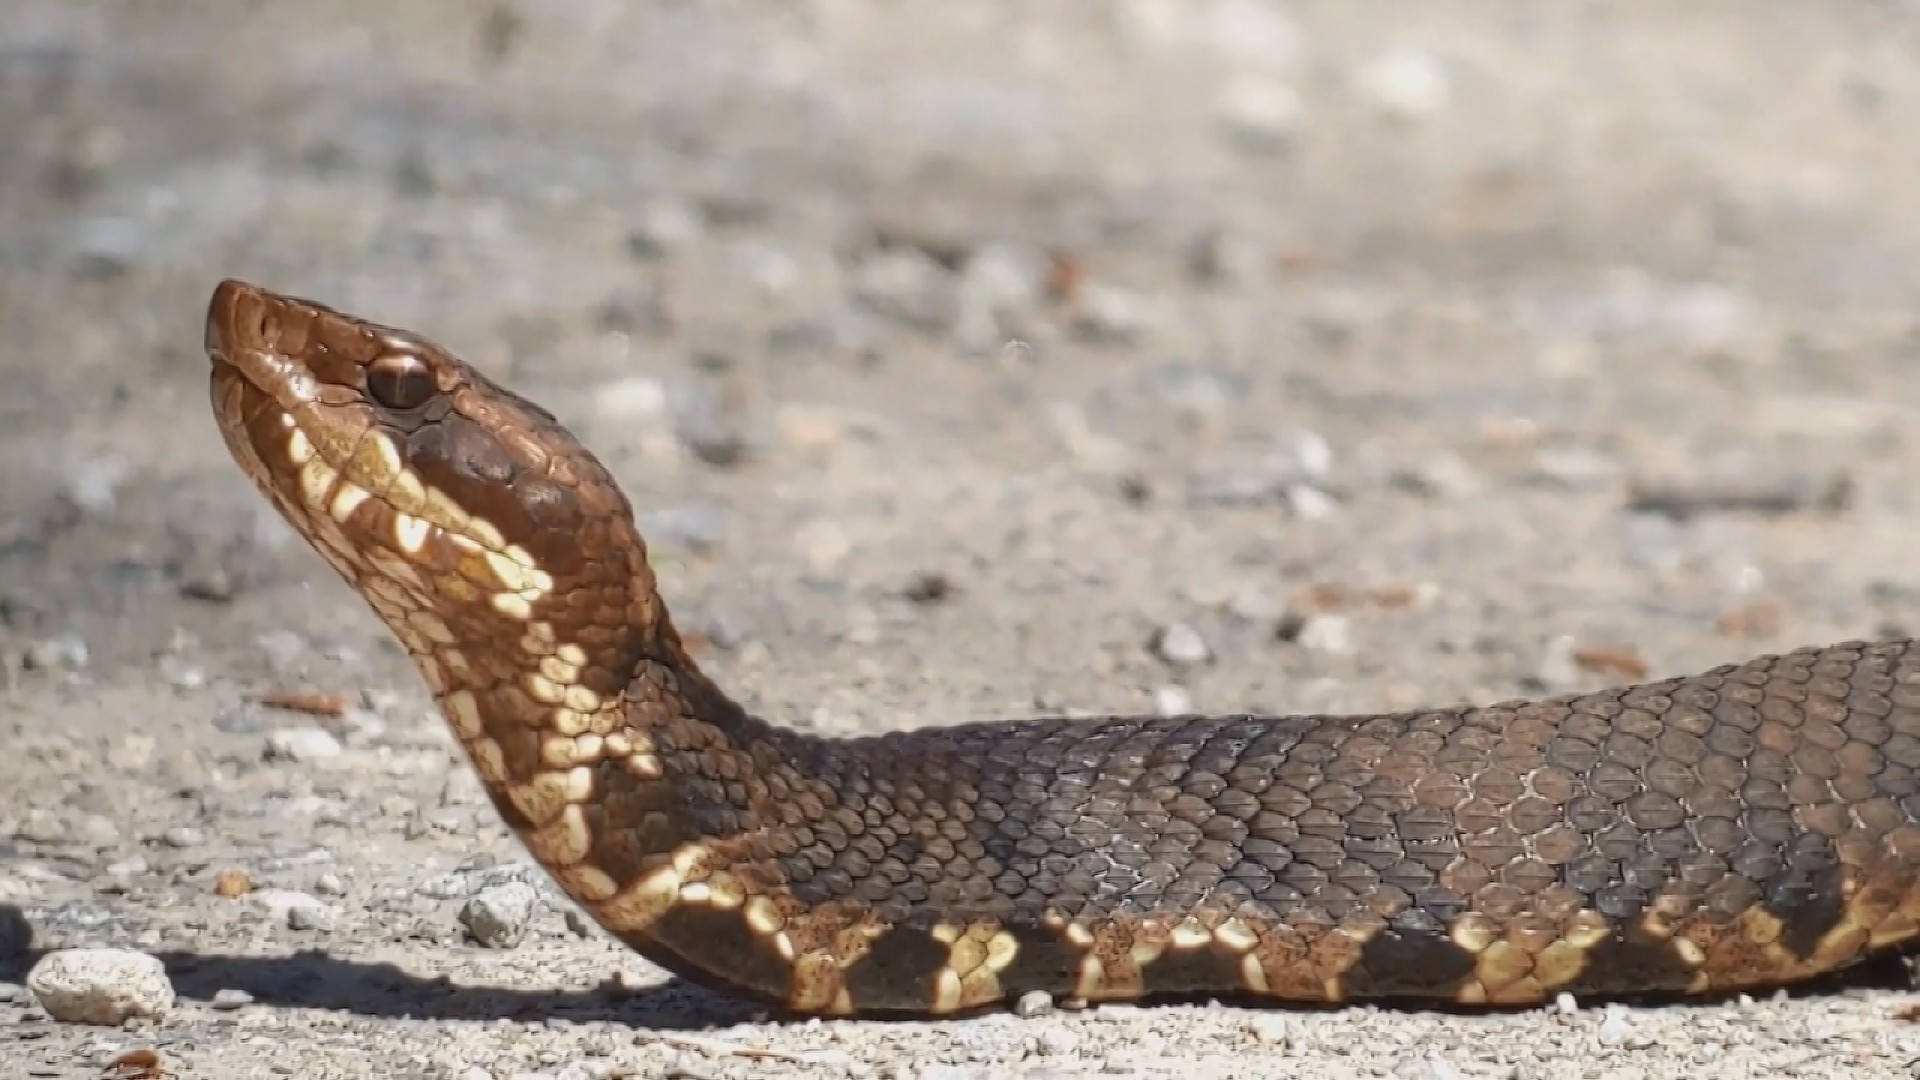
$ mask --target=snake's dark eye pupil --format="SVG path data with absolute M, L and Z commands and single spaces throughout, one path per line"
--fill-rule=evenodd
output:
M 367 388 L 372 397 L 381 405 L 395 409 L 412 409 L 426 402 L 436 391 L 435 381 L 423 362 L 418 357 L 404 354 L 395 354 L 381 357 L 367 368 Z

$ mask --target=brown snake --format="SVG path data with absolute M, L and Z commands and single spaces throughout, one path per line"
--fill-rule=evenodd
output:
M 627 501 L 605 468 L 552 417 L 423 337 L 231 280 L 213 292 L 206 328 L 214 415 L 239 466 L 404 643 L 500 813 L 563 889 L 609 931 L 672 972 L 803 1012 L 955 1012 L 1038 990 L 1085 1001 L 1215 993 L 1325 1002 L 1387 997 L 1470 1003 L 1535 1003 L 1560 993 L 1712 992 L 1784 984 L 1840 968 L 1920 934 L 1920 650 L 1905 639 L 1805 649 L 1663 681 L 1547 700 L 1378 715 L 1053 718 L 934 727 L 850 740 L 801 735 L 751 716 L 698 670 L 668 618 Z

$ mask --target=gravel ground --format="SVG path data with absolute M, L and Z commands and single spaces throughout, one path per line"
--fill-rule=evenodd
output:
M 1697 1004 L 1573 1002 L 1521 1012 L 1247 1009 L 1206 1002 L 922 1023 L 789 1021 L 670 979 L 585 925 L 528 865 L 457 760 L 417 678 L 363 605 L 267 511 L 220 449 L 205 403 L 198 323 L 212 283 L 235 274 L 426 331 L 548 404 L 608 460 L 635 498 L 671 601 L 719 678 L 771 717 L 837 733 L 1047 710 L 1364 710 L 1505 697 L 1685 671 L 1802 643 L 1915 629 L 1919 323 L 1919 8 L 1898 2 L 1571 5 L 1130 0 L 1080 4 L 823 0 L 160 4 L 137 0 L 9 0 L 0 25 L 0 817 L 0 1075 L 139 1074 L 150 1051 L 170 1077 L 1194 1077 L 1910 1077 L 1920 1046 L 1899 961 L 1788 995 Z M 86 1009 L 114 1026 L 52 1020 L 46 1010 Z

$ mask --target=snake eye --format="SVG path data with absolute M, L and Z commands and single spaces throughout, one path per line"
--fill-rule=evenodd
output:
M 419 357 L 408 353 L 389 353 L 379 357 L 369 365 L 366 375 L 367 388 L 375 400 L 385 407 L 402 410 L 415 408 L 425 403 L 437 390 L 435 380 Z

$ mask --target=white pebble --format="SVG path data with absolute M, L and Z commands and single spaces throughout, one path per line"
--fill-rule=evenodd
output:
M 345 894 L 346 890 L 345 884 L 339 876 L 331 872 L 320 874 L 315 880 L 313 887 L 315 892 L 324 895 L 340 896 Z
M 25 666 L 30 669 L 43 670 L 77 670 L 86 666 L 89 659 L 89 649 L 85 640 L 77 635 L 63 635 L 37 641 L 28 647 L 23 658 Z
M 1300 97 L 1291 86 L 1281 81 L 1261 76 L 1250 76 L 1231 83 L 1222 93 L 1216 106 L 1216 111 L 1227 132 L 1241 148 L 1253 151 L 1270 151 L 1285 148 L 1300 130 L 1305 113 Z
M 210 1008 L 223 1011 L 237 1009 L 253 1002 L 254 998 L 250 993 L 242 989 L 232 988 L 218 989 L 208 1003 Z
M 1377 109 L 1397 120 L 1409 121 L 1425 119 L 1445 109 L 1451 100 L 1451 85 L 1445 69 L 1432 54 L 1410 49 L 1400 49 L 1381 55 L 1361 69 L 1357 78 L 1357 88 Z
M 650 376 L 634 375 L 611 381 L 602 385 L 595 397 L 595 408 L 605 418 L 627 420 L 659 417 L 666 413 L 669 404 L 667 390 L 659 380 Z
M 1156 711 L 1163 716 L 1178 716 L 1191 714 L 1194 709 L 1192 697 L 1187 689 L 1177 684 L 1165 684 L 1155 688 L 1153 695 Z
M 1030 1017 L 1044 1014 L 1054 1010 L 1054 998 L 1049 992 L 1042 990 L 1030 990 L 1022 994 L 1014 1004 L 1013 1010 L 1016 1015 L 1023 1017 Z
M 1197 630 L 1186 624 L 1175 622 L 1164 627 L 1155 638 L 1154 648 L 1160 657 L 1170 663 L 1181 665 L 1192 665 L 1204 663 L 1211 658 L 1210 648 Z
M 1346 615 L 1319 613 L 1306 618 L 1301 624 L 1296 640 L 1303 648 L 1335 655 L 1349 655 L 1355 651 L 1351 633 L 1351 621 Z
M 1554 1003 L 1556 1011 L 1562 1015 L 1574 1015 L 1578 1010 L 1578 1003 L 1573 994 L 1562 991 L 1556 995 Z
M 1049 1027 L 1042 1030 L 1036 1038 L 1036 1048 L 1042 1055 L 1063 1056 L 1075 1053 L 1079 1047 L 1080 1037 L 1073 1029 L 1065 1027 Z
M 1338 510 L 1338 503 L 1329 495 L 1310 484 L 1294 484 L 1287 487 L 1286 496 L 1289 508 L 1294 516 L 1304 521 L 1320 521 L 1333 516 Z
M 162 837 L 165 843 L 174 848 L 187 848 L 199 846 L 204 843 L 206 838 L 203 830 L 192 826 L 176 826 L 166 829 Z
M 41 958 L 28 974 L 26 984 L 47 1014 L 59 1021 L 115 1026 L 134 1016 L 159 1016 L 172 1006 L 175 992 L 159 959 L 129 950 L 104 948 L 84 948 L 55 951 Z
M 1595 1035 L 1602 1046 L 1619 1046 L 1627 1043 L 1634 1033 L 1625 1011 L 1618 1006 L 1610 1005 Z
M 319 727 L 309 726 L 273 731 L 267 737 L 267 757 L 309 763 L 336 758 L 342 751 L 342 746 L 338 739 L 329 732 Z

